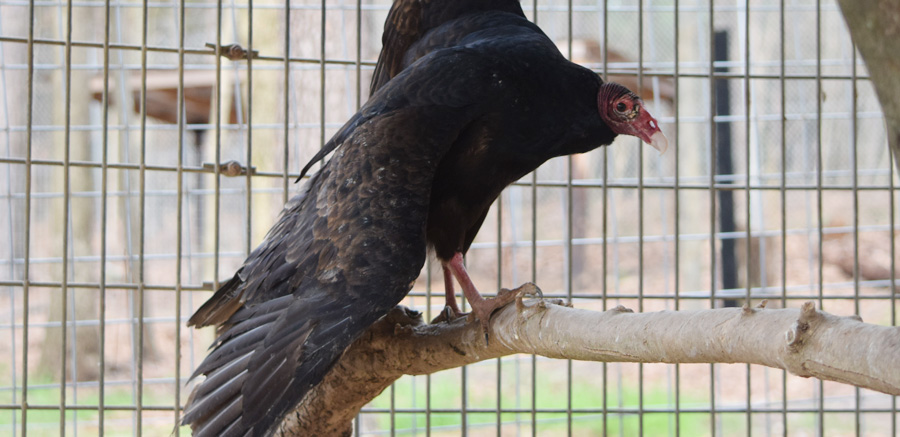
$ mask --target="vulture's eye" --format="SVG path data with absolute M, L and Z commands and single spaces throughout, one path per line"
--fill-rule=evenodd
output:
M 620 112 L 624 112 L 626 110 L 626 106 L 625 103 L 621 102 L 619 102 L 616 106 L 616 110 Z

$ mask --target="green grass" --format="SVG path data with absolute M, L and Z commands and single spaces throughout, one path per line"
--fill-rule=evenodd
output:
M 43 406 L 58 407 L 60 403 L 60 389 L 58 382 L 47 376 L 37 376 L 29 379 L 28 404 L 33 407 L 27 411 L 28 436 L 60 436 L 60 413 L 58 409 L 39 409 Z M 76 426 L 79 435 L 98 435 L 100 413 L 95 409 L 67 409 L 65 416 L 66 435 L 74 435 Z M 129 436 L 134 434 L 134 411 L 122 410 L 108 410 L 104 412 L 104 436 Z M 169 435 L 173 429 L 174 417 L 172 411 L 144 411 L 142 427 L 145 435 Z M 104 401 L 105 407 L 118 406 L 134 406 L 133 385 L 108 386 L 105 391 Z M 74 406 L 97 407 L 99 403 L 99 390 L 95 387 L 78 387 L 77 400 L 73 388 L 67 388 L 66 399 L 67 408 Z M 12 435 L 13 423 L 19 433 L 22 425 L 21 409 L 0 413 L 0 435 Z M 143 405 L 168 405 L 174 402 L 172 397 L 164 391 L 145 385 L 143 400 Z M 14 404 L 12 392 L 5 392 L 0 397 L 0 404 Z M 18 388 L 15 395 L 16 404 L 21 403 L 22 391 Z
M 492 435 L 496 433 L 497 405 L 496 366 L 482 366 L 467 370 L 467 409 L 489 410 L 491 413 L 469 412 L 466 416 L 467 427 L 477 435 L 481 432 Z M 444 429 L 447 435 L 457 435 L 462 424 L 461 405 L 462 395 L 460 370 L 452 370 L 431 376 L 431 410 L 453 410 L 453 413 L 432 413 L 429 423 L 434 435 L 441 435 Z M 572 418 L 573 435 L 591 436 L 609 434 L 637 435 L 640 425 L 640 417 L 636 414 L 607 414 L 605 422 L 602 413 L 575 413 Z M 538 368 L 536 405 L 538 409 L 567 409 L 566 373 L 554 370 L 551 363 L 545 372 Z M 572 408 L 600 410 L 603 406 L 603 389 L 601 379 L 578 374 L 572 388 Z M 395 409 L 425 409 L 426 385 L 424 377 L 404 377 L 396 383 L 393 394 Z M 531 410 L 530 364 L 527 371 L 519 375 L 522 382 L 518 388 L 512 380 L 501 384 L 501 404 L 504 409 Z M 622 400 L 618 396 L 618 389 L 611 386 L 607 391 L 606 404 L 608 408 L 619 408 L 638 409 L 639 395 L 636 384 L 622 383 Z M 643 435 L 669 435 L 674 428 L 675 413 L 644 413 L 643 418 Z M 399 435 L 423 434 L 426 425 L 425 413 L 397 413 L 394 418 L 394 427 Z M 568 418 L 565 413 L 537 413 L 537 432 L 543 435 L 566 434 Z M 686 413 L 680 416 L 681 435 L 708 435 L 709 425 L 709 414 Z M 518 428 L 524 433 L 531 429 L 531 412 L 507 412 L 500 415 L 502 429 L 512 431 Z M 673 401 L 665 389 L 645 383 L 643 401 L 645 407 L 669 407 Z M 390 429 L 390 414 L 365 414 L 364 420 L 384 430 Z M 522 371 L 522 364 L 509 360 L 502 363 L 503 379 L 513 380 L 516 370 Z M 370 407 L 388 409 L 391 405 L 391 392 L 389 388 L 371 403 Z M 703 398 L 687 394 L 683 392 L 680 399 L 684 403 L 702 403 Z
M 399 436 L 423 435 L 428 420 L 433 436 L 459 436 L 463 420 L 460 410 L 462 402 L 461 370 L 454 369 L 431 376 L 431 409 L 447 412 L 432 412 L 429 418 L 423 412 L 394 414 L 394 428 Z M 672 413 L 624 413 L 573 413 L 571 425 L 574 436 L 637 435 L 640 428 L 645 436 L 674 435 L 676 414 Z M 496 360 L 472 367 L 467 370 L 467 406 L 466 425 L 470 436 L 496 435 L 497 403 Z M 530 363 L 505 359 L 502 364 L 501 404 L 504 409 L 517 409 L 523 412 L 504 412 L 499 416 L 503 433 L 531 434 L 531 378 Z M 568 395 L 567 374 L 557 361 L 538 362 L 536 409 L 566 410 Z M 604 404 L 602 378 L 593 372 L 597 367 L 586 367 L 575 363 L 571 396 L 573 409 L 601 410 Z M 393 394 L 396 410 L 425 410 L 426 388 L 425 377 L 404 377 L 396 383 Z M 626 377 L 618 381 L 611 370 L 608 376 L 606 408 L 636 410 L 639 405 L 638 383 Z M 30 378 L 28 403 L 33 406 L 59 406 L 60 388 L 51 376 L 34 376 Z M 28 436 L 59 436 L 59 410 L 30 409 L 28 413 Z M 76 426 L 79 435 L 98 435 L 99 412 L 95 410 L 66 410 L 66 435 L 74 435 Z M 104 436 L 129 436 L 134 434 L 134 411 L 107 410 L 104 414 Z M 144 435 L 170 435 L 173 429 L 174 412 L 144 410 L 142 427 Z M 681 436 L 710 436 L 710 414 L 705 413 L 683 413 L 678 416 Z M 568 429 L 568 416 L 564 413 L 537 413 L 537 435 L 565 435 Z M 645 381 L 642 402 L 645 408 L 671 408 L 673 400 L 665 385 Z M 746 418 L 744 413 L 718 413 L 718 428 L 726 435 L 744 435 Z M 131 385 L 106 387 L 105 406 L 130 406 L 134 405 Z M 815 431 L 817 414 L 791 413 L 788 417 L 788 428 L 794 433 Z M 67 388 L 67 405 L 97 406 L 99 399 L 97 388 L 79 387 L 76 405 L 73 390 Z M 174 401 L 167 387 L 144 386 L 144 405 L 169 405 Z M 830 413 L 825 418 L 826 428 L 838 434 L 853 433 L 853 416 Z M 391 427 L 390 413 L 367 413 L 362 415 L 365 431 L 388 431 Z M 681 405 L 695 407 L 709 404 L 705 392 L 691 391 L 690 382 L 682 379 Z M 13 421 L 21 429 L 21 410 L 0 411 L 0 435 L 13 435 Z M 391 405 L 391 392 L 389 388 L 368 406 L 388 410 Z M 17 404 L 21 402 L 21 389 L 13 400 L 12 392 L 0 392 L 0 404 Z M 866 429 L 871 435 L 888 435 L 888 429 L 869 420 Z M 755 416 L 753 430 L 763 429 L 763 416 Z M 189 435 L 188 428 L 180 429 L 180 435 Z

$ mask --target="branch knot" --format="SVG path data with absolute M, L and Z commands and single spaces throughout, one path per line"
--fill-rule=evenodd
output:
M 786 339 L 789 350 L 794 353 L 798 352 L 804 341 L 805 334 L 810 330 L 812 324 L 822 317 L 816 310 L 814 302 L 808 301 L 801 306 L 801 311 L 797 321 L 792 324 L 790 328 L 786 333 Z
M 622 305 L 617 305 L 617 306 L 609 310 L 607 310 L 607 312 L 615 314 L 624 313 L 634 313 L 634 311 Z

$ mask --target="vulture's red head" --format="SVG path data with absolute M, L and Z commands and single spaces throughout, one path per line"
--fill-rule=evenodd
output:
M 598 109 L 601 119 L 617 134 L 636 136 L 644 142 L 658 150 L 660 154 L 664 153 L 668 146 L 667 139 L 661 131 L 657 122 L 644 107 L 642 100 L 627 88 L 621 85 L 612 82 L 602 84 L 598 96 Z

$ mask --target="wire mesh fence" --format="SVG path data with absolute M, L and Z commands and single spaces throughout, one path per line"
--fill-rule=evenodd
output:
M 0 433 L 8 435 L 164 434 L 175 428 L 190 386 L 187 379 L 213 339 L 213 332 L 184 329 L 185 320 L 257 245 L 294 188 L 292 182 L 304 163 L 365 100 L 389 0 L 258 1 L 0 0 L 0 293 Z M 548 296 L 571 299 L 578 308 L 604 309 L 620 304 L 642 311 L 719 307 L 767 298 L 775 306 L 798 306 L 807 299 L 833 314 L 858 314 L 872 324 L 897 325 L 896 273 L 897 211 L 894 175 L 877 100 L 834 1 L 582 1 L 524 1 L 523 8 L 569 57 L 640 92 L 675 147 L 666 155 L 649 154 L 630 137 L 588 154 L 552 160 L 502 193 L 468 255 L 470 273 L 483 290 L 535 281 Z M 403 378 L 364 409 L 354 425 L 357 435 L 898 435 L 897 398 L 836 383 L 804 379 L 759 366 L 589 363 L 514 356 L 427 376 Z M 405 303 L 435 316 L 443 302 L 438 264 L 429 262 Z

